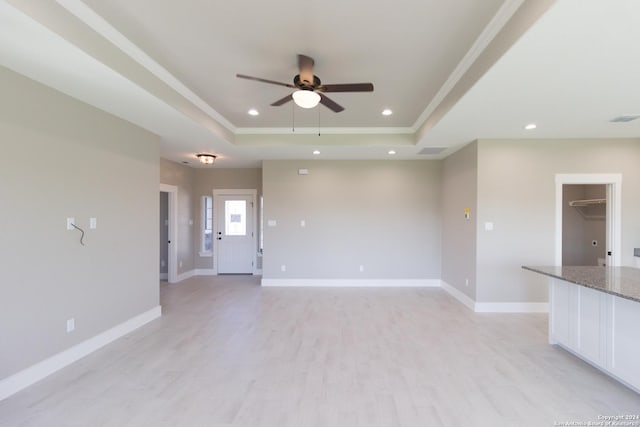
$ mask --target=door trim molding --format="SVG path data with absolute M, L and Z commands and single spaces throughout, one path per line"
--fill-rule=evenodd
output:
M 214 217 L 218 205 L 220 196 L 250 196 L 252 200 L 253 231 L 252 242 L 253 254 L 252 252 L 253 275 L 257 274 L 257 241 L 258 229 L 257 224 L 258 220 L 257 215 L 257 189 L 213 189 L 213 201 Z M 214 218 L 213 231 L 214 240 L 213 261 L 213 275 L 218 275 L 218 240 L 215 238 L 218 234 L 218 223 L 217 218 Z
M 170 243 L 168 246 L 169 252 L 168 250 L 167 276 L 169 284 L 178 282 L 177 265 L 177 256 L 178 240 L 177 236 L 178 200 L 178 187 L 173 185 L 163 184 L 161 183 L 159 187 L 159 191 L 168 193 L 168 236 Z
M 563 189 L 563 184 L 607 184 L 607 251 L 612 251 L 612 256 L 607 257 L 607 265 L 614 266 L 620 266 L 622 258 L 621 213 L 621 203 L 622 199 L 621 194 L 622 174 L 607 173 L 603 174 L 595 173 L 583 173 L 579 174 L 555 174 L 556 189 L 555 226 L 555 265 L 560 266 L 562 263 L 562 233 Z

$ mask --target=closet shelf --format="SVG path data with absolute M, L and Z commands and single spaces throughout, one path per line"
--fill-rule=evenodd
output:
M 589 206 L 606 205 L 606 199 L 602 198 L 597 198 L 599 199 L 591 199 L 577 200 L 571 201 L 570 200 L 569 205 L 573 207 L 585 207 Z
M 606 199 L 602 198 L 597 199 L 587 199 L 570 201 L 568 206 L 575 207 L 578 212 L 586 219 L 591 220 L 595 220 L 606 219 Z

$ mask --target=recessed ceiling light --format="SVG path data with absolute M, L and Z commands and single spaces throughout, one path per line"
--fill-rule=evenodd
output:
M 260 114 L 259 113 L 256 109 L 250 109 L 248 112 L 248 114 L 252 116 L 256 116 Z
M 533 123 L 529 123 L 531 124 L 527 124 L 524 128 L 526 130 L 531 130 L 536 129 L 537 125 Z
M 318 150 L 314 150 L 313 153 L 315 155 L 319 155 L 320 153 L 320 151 Z
M 388 153 L 390 155 L 395 155 L 396 153 L 396 151 L 394 150 L 389 150 Z
M 392 110 L 388 109 L 384 109 L 382 112 L 382 115 L 387 116 L 391 115 L 393 114 Z

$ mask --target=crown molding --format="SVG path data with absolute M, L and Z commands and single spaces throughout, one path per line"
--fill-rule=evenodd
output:
M 478 37 L 474 43 L 424 110 L 411 127 L 415 133 L 427 120 L 432 113 L 436 110 L 438 106 L 460 80 L 467 71 L 514 14 L 525 0 L 506 0 L 496 14 Z
M 113 44 L 132 59 L 193 104 L 232 133 L 236 133 L 236 127 L 168 71 L 128 39 L 104 19 L 84 3 L 80 0 L 56 0 L 56 2 L 81 21 Z
M 326 128 L 320 128 L 320 134 L 350 135 L 355 134 L 415 134 L 415 129 L 408 127 L 330 127 Z M 293 131 L 291 127 L 271 127 L 255 128 L 235 128 L 235 135 L 279 135 L 300 134 L 309 135 L 318 134 L 319 130 L 317 127 L 310 127 L 296 128 Z

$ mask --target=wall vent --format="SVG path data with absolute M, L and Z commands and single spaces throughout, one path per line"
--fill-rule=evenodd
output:
M 421 155 L 436 155 L 441 153 L 447 149 L 449 147 L 425 147 L 416 154 Z

